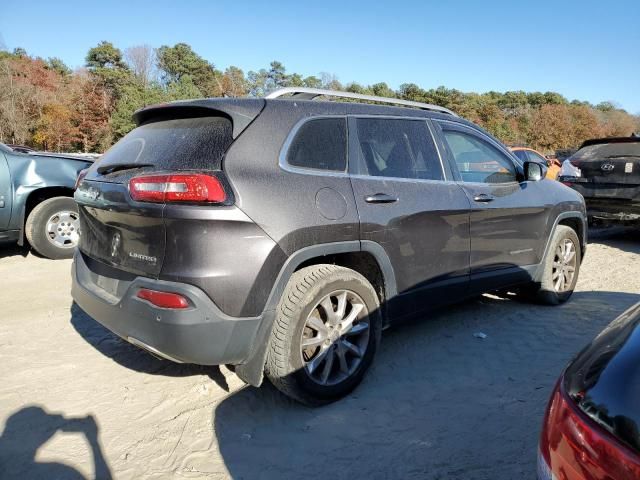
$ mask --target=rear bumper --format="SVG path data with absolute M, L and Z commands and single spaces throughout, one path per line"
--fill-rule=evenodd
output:
M 611 200 L 599 199 L 592 199 L 586 198 L 585 201 L 587 209 L 587 216 L 593 219 L 617 221 L 640 221 L 640 202 L 630 201 Z
M 584 197 L 587 210 L 587 214 L 590 219 L 612 221 L 640 221 L 640 185 L 632 184 L 596 184 L 585 181 L 580 182 L 570 182 L 564 183 L 578 192 Z
M 190 285 L 138 277 L 128 281 L 102 277 L 88 267 L 82 255 L 76 252 L 72 268 L 72 297 L 81 309 L 98 322 L 122 338 L 157 355 L 176 362 L 208 365 L 231 364 L 241 364 L 251 356 L 255 337 L 261 322 L 261 317 L 239 318 L 226 316 L 200 289 Z M 144 288 L 179 293 L 189 300 L 190 308 L 177 310 L 160 308 L 136 297 L 139 288 Z M 99 285 L 108 285 L 108 291 Z

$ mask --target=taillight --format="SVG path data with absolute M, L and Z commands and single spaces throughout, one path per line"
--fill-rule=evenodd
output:
M 137 296 L 139 298 L 145 300 L 158 307 L 172 309 L 183 309 L 189 307 L 189 303 L 185 297 L 179 294 L 169 292 L 165 292 L 142 288 L 138 291 Z
M 83 169 L 81 170 L 80 170 L 76 179 L 74 190 L 77 190 L 80 184 L 87 174 L 88 173 L 88 169 Z
M 154 175 L 134 177 L 129 182 L 129 191 L 133 200 L 143 202 L 156 202 L 160 203 L 169 202 L 221 203 L 225 201 L 227 197 L 223 186 L 220 180 L 214 176 L 203 174 L 168 174 L 166 175 Z
M 541 434 L 538 459 L 538 479 L 586 480 L 609 479 L 640 479 L 640 456 L 621 443 L 613 436 L 585 415 L 565 392 L 560 381 L 557 385 L 548 406 Z

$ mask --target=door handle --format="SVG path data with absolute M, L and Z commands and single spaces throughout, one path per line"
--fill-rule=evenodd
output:
M 376 194 L 365 196 L 365 202 L 370 203 L 376 204 L 385 203 L 393 203 L 399 200 L 398 198 L 387 194 L 381 193 L 376 193 Z
M 486 194 L 480 194 L 473 197 L 474 201 L 477 202 L 484 203 L 493 201 L 495 199 L 491 196 Z

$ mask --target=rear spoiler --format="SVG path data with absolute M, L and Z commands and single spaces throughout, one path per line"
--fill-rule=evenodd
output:
M 582 144 L 580 148 L 583 148 L 587 146 L 602 144 L 621 143 L 629 143 L 640 142 L 640 136 L 632 135 L 628 137 L 614 137 L 594 139 L 587 140 Z
M 254 99 L 216 98 L 210 99 L 184 100 L 149 106 L 134 112 L 133 118 L 137 126 L 153 122 L 174 119 L 212 116 L 221 115 L 231 119 L 233 126 L 233 139 L 237 138 L 248 125 L 259 115 L 266 103 L 264 99 Z

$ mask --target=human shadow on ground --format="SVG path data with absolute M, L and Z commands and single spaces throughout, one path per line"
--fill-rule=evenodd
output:
M 144 373 L 172 377 L 179 377 L 197 375 L 207 375 L 219 386 L 225 390 L 230 391 L 226 378 L 218 366 L 204 366 L 188 364 L 180 364 L 155 357 L 149 353 L 125 341 L 98 323 L 89 316 L 74 302 L 70 309 L 72 326 L 82 337 L 86 341 L 102 354 L 129 369 Z
M 301 478 L 319 473 L 328 478 L 510 479 L 535 477 L 537 442 L 544 409 L 552 388 L 566 363 L 605 326 L 628 307 L 640 300 L 640 295 L 617 292 L 588 291 L 575 293 L 570 301 L 558 307 L 525 304 L 493 296 L 486 296 L 427 315 L 425 321 L 414 321 L 384 332 L 376 360 L 361 385 L 344 399 L 321 408 L 307 408 L 287 398 L 266 382 L 261 388 L 246 387 L 223 400 L 214 411 L 214 432 L 226 467 L 232 478 Z M 483 331 L 487 336 L 483 340 L 473 335 Z
M 96 479 L 111 479 L 112 475 L 109 466 L 106 462 L 99 439 L 99 429 L 94 417 L 90 415 L 83 417 L 66 417 L 61 414 L 47 412 L 43 407 L 36 405 L 31 405 L 14 412 L 6 421 L 4 429 L 0 438 L 0 478 L 49 479 L 64 480 L 85 478 L 79 471 L 67 464 L 54 462 L 41 462 L 36 460 L 36 456 L 39 449 L 58 432 L 73 433 L 80 433 L 84 435 L 92 452 L 95 476 Z

